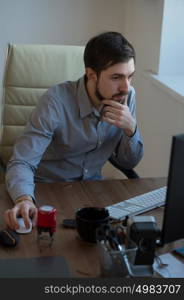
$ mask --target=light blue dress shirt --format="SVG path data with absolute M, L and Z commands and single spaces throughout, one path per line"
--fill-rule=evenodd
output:
M 100 113 L 93 106 L 88 96 L 85 86 L 84 77 L 75 82 L 67 82 L 53 86 L 44 94 L 33 112 L 25 130 L 23 134 L 17 139 L 11 159 L 8 164 L 6 175 L 6 182 L 8 191 L 13 200 L 25 194 L 31 195 L 34 199 L 34 181 L 46 182 L 61 181 L 98 180 L 102 179 L 101 170 L 105 163 L 113 153 L 121 166 L 125 168 L 130 169 L 136 166 L 142 157 L 143 153 L 143 145 L 139 130 L 137 127 L 135 134 L 131 137 L 126 136 L 123 130 L 100 120 Z M 134 88 L 130 87 L 128 98 L 128 107 L 135 118 L 136 101 Z

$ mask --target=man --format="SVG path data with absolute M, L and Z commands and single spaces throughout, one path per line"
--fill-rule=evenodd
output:
M 34 181 L 40 181 L 44 182 L 61 181 L 92 180 L 102 180 L 101 170 L 106 161 L 113 155 L 117 163 L 126 169 L 130 169 L 136 166 L 142 157 L 143 153 L 143 146 L 139 130 L 136 123 L 135 108 L 135 91 L 130 84 L 135 70 L 135 52 L 133 46 L 118 32 L 106 32 L 93 38 L 87 43 L 84 54 L 85 76 L 74 82 L 66 82 L 52 87 L 45 93 L 32 115 L 24 133 L 19 138 L 14 148 L 13 155 L 7 166 L 6 182 L 9 193 L 15 203 L 13 208 L 5 212 L 5 221 L 10 228 L 18 229 L 17 216 L 21 215 L 24 219 L 26 226 L 29 227 L 29 215 L 32 219 L 35 226 L 37 215 L 36 200 L 34 196 Z

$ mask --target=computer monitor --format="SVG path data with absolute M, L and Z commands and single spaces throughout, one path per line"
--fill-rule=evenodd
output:
M 164 209 L 163 224 L 162 228 L 160 244 L 162 245 L 184 238 L 184 134 L 181 134 L 173 136 L 171 149 L 169 169 L 167 184 L 166 201 L 165 207 Z

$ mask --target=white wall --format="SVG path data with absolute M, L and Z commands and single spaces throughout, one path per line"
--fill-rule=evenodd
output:
M 112 30 L 123 31 L 124 23 L 123 12 L 124 12 L 122 0 L 69 0 L 0 0 L 0 83 L 2 79 L 2 74 L 4 66 L 5 52 L 8 43 L 35 43 L 74 44 L 76 45 L 85 44 L 89 38 L 96 34 L 105 30 Z
M 144 70 L 151 70 L 157 73 L 159 66 L 160 41 L 162 33 L 162 20 L 164 1 L 158 0 L 127 0 L 126 5 L 126 34 L 129 36 L 135 47 L 137 52 L 137 62 L 136 73 L 134 83 L 137 93 L 137 112 L 139 124 L 140 125 L 144 141 L 145 149 L 145 153 L 143 159 L 137 168 L 137 170 L 142 177 L 167 176 L 171 142 L 172 135 L 184 132 L 184 105 L 171 95 L 163 90 L 151 80 L 148 74 L 144 76 Z

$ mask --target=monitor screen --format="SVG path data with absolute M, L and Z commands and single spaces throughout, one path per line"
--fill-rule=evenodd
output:
M 184 238 L 184 134 L 182 134 L 173 136 L 172 141 L 170 160 L 169 171 L 167 185 L 166 202 L 164 210 L 163 224 L 161 236 L 161 244 L 169 243 L 180 239 Z

